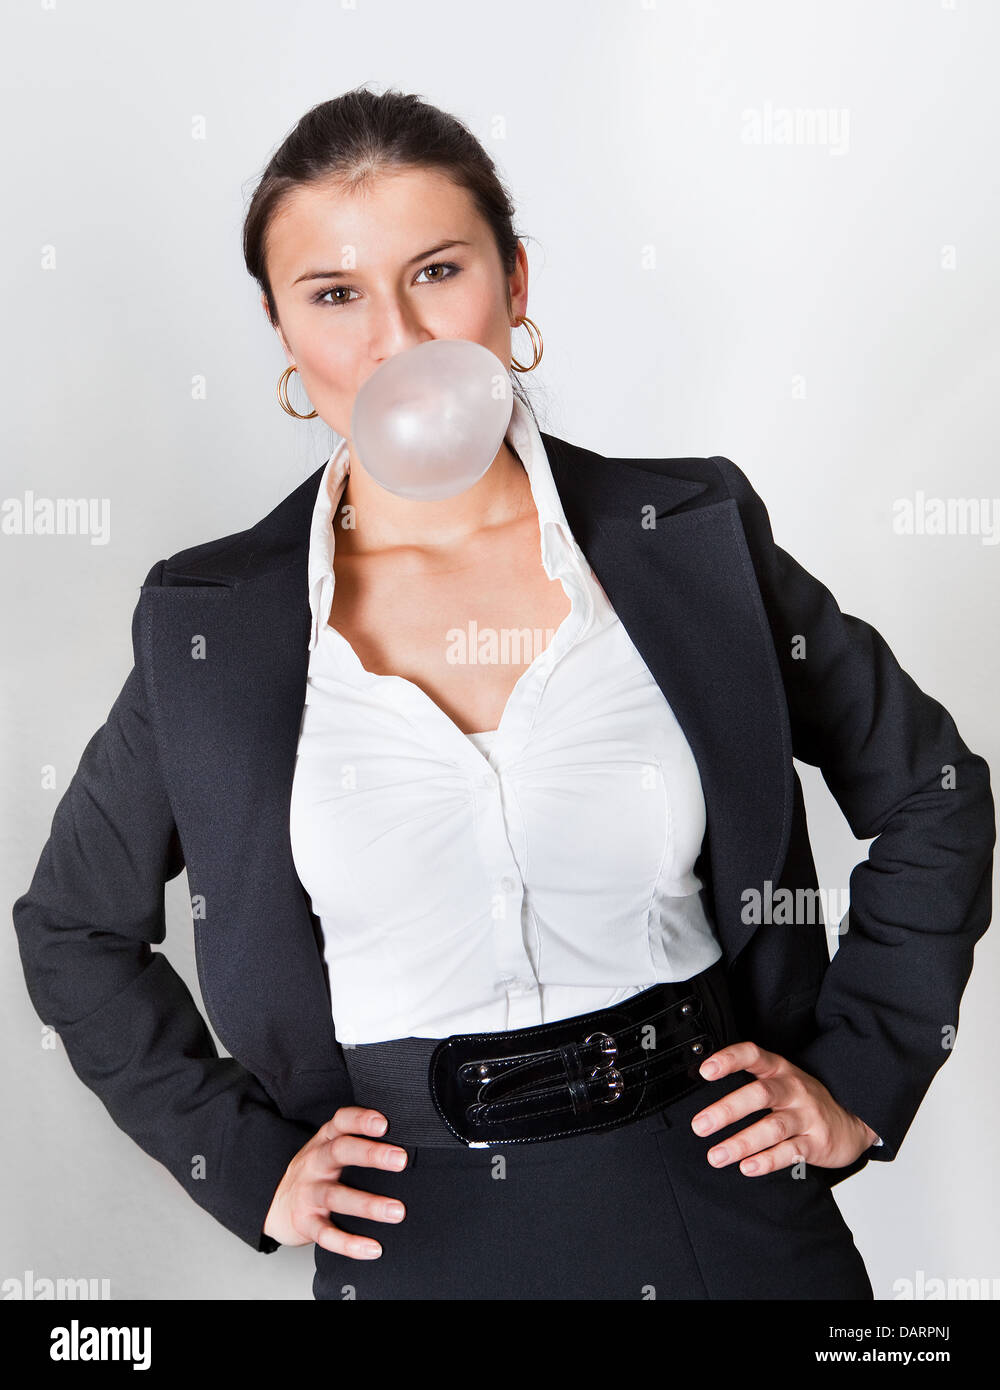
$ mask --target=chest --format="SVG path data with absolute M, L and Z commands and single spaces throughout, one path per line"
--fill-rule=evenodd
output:
M 335 561 L 335 589 L 329 622 L 351 645 L 365 669 L 374 674 L 402 676 L 419 686 L 466 733 L 496 728 L 518 677 L 546 647 L 571 609 L 571 600 L 560 579 L 550 579 L 542 564 L 537 520 L 476 536 L 468 545 L 436 560 L 410 552 L 381 555 L 338 555 Z

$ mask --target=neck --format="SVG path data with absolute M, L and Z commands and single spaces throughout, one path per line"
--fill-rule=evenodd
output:
M 454 497 L 428 501 L 402 498 L 382 487 L 364 470 L 350 445 L 350 472 L 338 507 L 353 507 L 354 528 L 337 528 L 337 548 L 356 555 L 402 547 L 449 549 L 460 547 L 485 528 L 509 524 L 531 507 L 530 485 L 524 467 L 504 440 L 486 473 L 471 487 Z

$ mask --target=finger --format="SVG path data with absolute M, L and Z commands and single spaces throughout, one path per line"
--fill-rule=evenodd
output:
M 340 1107 L 335 1113 L 317 1132 L 315 1137 L 318 1142 L 328 1142 L 344 1132 L 377 1135 L 383 1134 L 388 1124 L 387 1117 L 379 1111 L 368 1107 L 352 1105 Z
M 748 1040 L 728 1045 L 712 1054 L 699 1065 L 699 1073 L 703 1078 L 713 1080 L 741 1069 L 746 1070 L 754 1074 L 765 1074 L 775 1069 L 784 1059 L 759 1047 L 756 1043 Z
M 732 1091 L 692 1117 L 691 1126 L 694 1132 L 704 1137 L 757 1111 L 786 1106 L 797 1096 L 789 1079 L 776 1076 L 765 1079 L 759 1078 Z
M 320 1195 L 320 1201 L 328 1211 L 357 1216 L 373 1220 L 396 1224 L 404 1218 L 406 1213 L 404 1204 L 394 1197 L 390 1197 L 361 1190 L 339 1182 L 323 1185 Z
M 797 1135 L 772 1147 L 756 1153 L 740 1162 L 738 1171 L 745 1176 L 754 1177 L 809 1161 L 807 1156 L 803 1151 L 803 1146 L 808 1142 L 805 1136 Z
M 721 1143 L 710 1148 L 706 1155 L 707 1161 L 715 1167 L 727 1166 L 786 1140 L 802 1137 L 803 1127 L 796 1112 L 788 1109 L 783 1109 L 766 1116 L 757 1122 L 724 1139 Z
M 334 1137 L 326 1147 L 324 1171 L 329 1172 L 331 1167 L 339 1169 L 348 1166 L 373 1167 L 397 1172 L 405 1168 L 408 1161 L 406 1150 L 389 1143 L 344 1133 Z
M 324 1214 L 316 1210 L 305 1215 L 300 1221 L 293 1223 L 301 1233 L 323 1249 L 355 1259 L 379 1258 L 383 1250 L 378 1241 L 341 1230 Z

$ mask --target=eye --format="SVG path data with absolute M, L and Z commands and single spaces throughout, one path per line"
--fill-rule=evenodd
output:
M 430 283 L 436 283 L 446 279 L 452 278 L 461 268 L 453 263 L 431 263 L 421 269 L 419 274 L 423 274 L 427 271 L 437 269 L 451 271 L 449 275 L 440 275 L 435 277 Z
M 329 304 L 336 305 L 342 304 L 350 302 L 348 299 L 344 298 L 327 301 L 325 297 L 329 294 L 335 294 L 342 291 L 345 293 L 353 293 L 348 286 L 341 285 L 334 285 L 325 290 L 320 290 L 310 298 L 312 303 L 321 303 L 325 302 Z
M 332 299 L 327 299 L 328 295 L 349 295 L 358 293 L 346 285 L 336 285 L 317 291 L 311 298 L 311 302 L 317 304 L 324 304 L 331 307 L 346 304 L 352 301 L 348 298 L 344 297 Z M 430 271 L 446 271 L 448 274 L 439 274 L 424 283 L 439 283 L 451 278 L 461 271 L 461 267 L 454 263 L 446 262 L 436 262 L 425 265 L 418 273 L 418 277 Z

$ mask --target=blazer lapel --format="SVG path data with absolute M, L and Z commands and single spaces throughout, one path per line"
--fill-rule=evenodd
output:
M 308 537 L 322 465 L 258 524 L 228 541 L 181 552 L 165 570 L 162 585 L 144 589 L 143 644 L 155 717 L 163 727 L 167 780 L 188 866 L 200 977 L 207 1011 L 222 1042 L 262 1075 L 273 1077 L 280 1058 L 296 1073 L 334 1071 L 336 1042 L 314 913 L 294 867 L 288 831 L 291 787 L 308 669 Z M 555 481 L 573 534 L 688 738 L 701 775 L 706 805 L 711 895 L 725 958 L 731 963 L 755 930 L 741 919 L 741 893 L 777 881 L 787 850 L 793 803 L 791 741 L 780 671 L 735 500 L 700 502 L 708 483 L 661 469 L 705 464 L 694 460 L 633 461 L 603 457 L 543 433 Z M 248 989 L 260 999 L 258 1011 L 245 1008 Z

